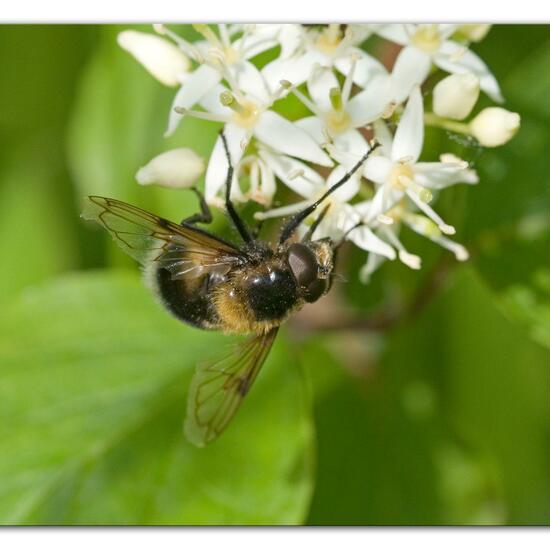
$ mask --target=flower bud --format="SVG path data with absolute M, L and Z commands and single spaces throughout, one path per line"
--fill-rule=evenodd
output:
M 491 28 L 491 24 L 466 24 L 458 26 L 457 32 L 460 36 L 471 42 L 479 42 L 485 38 Z
M 130 30 L 120 32 L 117 38 L 118 43 L 123 49 L 127 51 L 140 63 L 146 68 L 146 70 L 162 83 L 168 86 L 175 86 L 181 83 L 183 74 L 187 73 L 190 67 L 190 62 L 180 49 L 170 42 L 161 37 L 146 33 Z
M 468 116 L 475 104 L 479 96 L 480 86 L 479 78 L 470 72 L 463 74 L 452 74 L 441 80 L 435 87 L 433 93 L 433 110 L 438 116 L 452 119 L 461 120 Z
M 165 187 L 180 188 L 187 188 L 193 186 L 199 178 L 204 173 L 205 165 L 203 159 L 192 150 L 185 148 L 178 148 L 163 153 L 155 157 L 137 172 L 136 179 L 140 185 L 157 184 Z
M 489 107 L 480 112 L 470 123 L 470 130 L 473 136 L 478 140 L 481 145 L 488 147 L 494 147 L 502 145 L 509 141 L 517 132 L 520 126 L 520 118 L 519 114 L 511 112 L 499 107 Z

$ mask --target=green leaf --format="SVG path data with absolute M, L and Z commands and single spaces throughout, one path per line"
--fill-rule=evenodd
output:
M 306 512 L 312 486 L 311 474 L 312 426 L 302 376 L 282 336 L 274 347 L 254 387 L 232 424 L 219 440 L 202 450 L 184 440 L 182 426 L 189 380 L 197 361 L 225 352 L 227 338 L 185 327 L 165 313 L 154 301 L 135 275 L 97 273 L 69 276 L 25 293 L 21 301 L 4 311 L 0 325 L 0 437 L 3 443 L 0 458 L 0 517 L 3 524 L 300 524 Z
M 207 160 L 215 142 L 219 125 L 188 117 L 183 120 L 175 134 L 167 140 L 163 137 L 176 88 L 168 88 L 157 81 L 133 58 L 117 45 L 117 33 L 129 27 L 108 26 L 102 28 L 93 57 L 83 71 L 70 128 L 68 143 L 69 160 L 75 183 L 78 203 L 82 206 L 86 195 L 99 195 L 116 198 L 137 205 L 176 222 L 198 211 L 198 205 L 195 195 L 189 191 L 138 185 L 134 177 L 138 169 L 160 153 L 178 147 L 190 147 Z M 103 242 L 109 247 L 111 264 L 129 266 L 131 261 L 116 249 L 106 235 Z M 150 27 L 136 27 L 143 31 L 154 33 Z M 190 32 L 191 26 L 184 26 L 183 35 Z
M 500 77 L 506 101 L 504 107 L 521 115 L 521 128 L 517 136 L 504 147 L 484 150 L 477 165 L 480 175 L 480 185 L 469 192 L 466 225 L 476 266 L 495 291 L 506 314 L 522 323 L 533 338 L 550 347 L 550 186 L 548 182 L 547 150 L 550 139 L 550 111 L 547 106 L 550 95 L 550 74 L 540 69 L 550 64 L 550 44 L 547 27 L 515 26 L 496 26 L 480 49 L 482 56 Z M 502 48 L 490 47 L 501 43 Z
M 65 164 L 63 137 L 78 73 L 88 54 L 93 28 L 88 26 L 4 25 L 0 34 L 0 51 L 4 84 L 0 89 L 0 102 L 4 107 L 0 113 L 0 234 L 0 252 L 3 268 L 0 272 L 1 302 L 9 301 L 24 287 L 79 265 L 78 236 L 79 220 L 72 201 L 71 186 Z
M 550 512 L 550 486 L 547 474 L 549 411 L 547 395 L 550 384 L 550 352 L 530 340 L 500 314 L 489 291 L 474 272 L 467 268 L 459 270 L 455 281 L 410 323 L 404 324 L 385 338 L 367 333 L 342 333 L 300 346 L 302 355 L 314 385 L 318 453 L 315 489 L 308 523 L 317 525 L 458 524 L 545 524 Z

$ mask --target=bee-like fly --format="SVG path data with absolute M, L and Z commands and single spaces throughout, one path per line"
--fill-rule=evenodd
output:
M 326 206 L 301 240 L 296 242 L 295 233 L 300 224 L 320 207 L 326 199 L 358 170 L 376 145 L 366 152 L 359 162 L 319 199 L 289 219 L 282 228 L 278 243 L 274 246 L 255 238 L 232 204 L 230 197 L 233 169 L 225 136 L 221 133 L 229 166 L 225 186 L 225 206 L 230 219 L 242 239 L 242 243 L 234 244 L 197 227 L 196 223 L 209 223 L 213 219 L 203 196 L 195 189 L 200 201 L 201 211 L 177 224 L 115 199 L 93 196 L 89 197 L 82 217 L 96 221 L 108 230 L 119 246 L 143 265 L 148 283 L 168 311 L 183 322 L 198 328 L 250 336 L 246 341 L 221 360 L 199 365 L 190 386 L 185 431 L 189 440 L 199 446 L 204 446 L 219 436 L 231 420 L 255 379 L 270 350 L 280 325 L 307 303 L 315 302 L 329 291 L 334 271 L 336 244 L 329 238 L 313 240 L 314 233 L 327 211 Z

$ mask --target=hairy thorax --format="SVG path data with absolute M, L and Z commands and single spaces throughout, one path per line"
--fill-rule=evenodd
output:
M 289 315 L 301 307 L 303 302 L 298 295 L 296 283 L 286 263 L 276 254 L 274 257 L 253 267 L 248 267 L 242 271 L 236 270 L 228 280 L 217 287 L 215 291 L 214 301 L 217 313 L 223 321 L 226 332 L 255 333 L 266 331 L 279 325 L 287 319 Z

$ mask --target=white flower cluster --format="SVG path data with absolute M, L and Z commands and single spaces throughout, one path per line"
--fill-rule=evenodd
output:
M 365 223 L 347 234 L 347 238 L 370 254 L 360 276 L 366 281 L 383 260 L 398 258 L 412 269 L 420 269 L 420 258 L 406 250 L 398 236 L 403 225 L 452 251 L 458 260 L 468 259 L 466 248 L 447 237 L 456 231 L 429 206 L 436 192 L 455 183 L 477 184 L 478 176 L 464 160 L 443 151 L 438 162 L 420 162 L 426 124 L 473 136 L 482 146 L 493 147 L 506 143 L 519 129 L 520 117 L 499 107 L 488 107 L 466 123 L 482 91 L 495 102 L 503 102 L 499 85 L 483 61 L 469 49 L 469 43 L 482 40 L 490 28 L 486 25 L 423 24 L 349 25 L 249 24 L 194 25 L 203 39 L 191 43 L 160 24 L 154 26 L 156 34 L 125 30 L 119 36 L 119 44 L 133 55 L 153 76 L 165 85 L 178 87 L 169 116 L 166 134 L 171 135 L 185 115 L 222 123 L 235 169 L 232 198 L 236 201 L 255 201 L 264 207 L 255 217 L 261 219 L 294 214 L 319 197 L 368 151 L 374 138 L 380 144 L 358 172 L 329 198 L 330 206 L 315 236 L 339 238 L 360 222 Z M 175 149 L 153 159 L 136 174 L 141 184 L 155 183 L 171 187 L 191 187 L 205 171 L 202 159 L 189 149 Z M 222 194 L 228 166 L 221 139 L 218 138 L 206 167 L 205 196 L 208 203 L 223 208 Z M 292 93 L 309 111 L 309 116 L 291 121 L 277 111 L 278 102 Z M 278 180 L 304 199 L 293 204 L 271 208 Z M 379 41 L 381 55 L 395 57 L 391 71 L 360 46 L 372 37 Z M 253 62 L 255 57 L 271 49 L 271 61 L 260 69 Z M 240 188 L 241 175 L 247 175 L 247 189 Z M 425 113 L 424 100 L 432 109 Z

